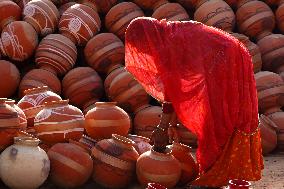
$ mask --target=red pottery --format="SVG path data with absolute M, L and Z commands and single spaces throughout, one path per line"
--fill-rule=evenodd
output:
M 21 19 L 21 9 L 17 4 L 12 1 L 1 1 L 0 4 L 0 31 L 7 25 L 12 22 L 17 21 Z
M 82 4 L 83 4 L 87 5 L 91 7 L 100 13 L 106 14 L 117 2 L 117 0 L 102 0 L 104 1 L 100 0 L 79 0 L 78 2 Z
M 113 79 L 119 75 L 121 73 L 125 71 L 124 68 L 124 66 L 119 64 L 115 66 L 114 65 L 113 69 L 111 69 L 107 75 L 106 80 L 105 78 L 104 83 L 105 93 L 108 94 L 109 92 L 109 88 Z
M 23 9 L 26 4 L 32 0 L 14 0 L 15 3 L 18 4 L 21 9 Z
M 98 142 L 92 150 L 92 154 L 94 161 L 94 169 L 92 179 L 97 183 L 107 188 L 126 188 L 131 182 L 135 177 L 135 172 L 136 162 L 139 156 L 138 152 L 137 152 L 133 146 L 135 143 L 131 140 L 125 137 L 119 135 L 113 134 L 111 139 L 105 139 Z
M 21 108 L 20 108 L 16 105 L 14 100 L 9 99 L 8 98 L 5 102 L 17 111 L 19 119 L 19 126 L 21 130 L 25 130 L 27 127 L 27 120 L 25 114 Z
M 225 0 L 225 1 L 232 9 L 236 9 L 238 0 Z
M 59 30 L 61 34 L 67 37 L 72 40 L 75 44 L 82 46 L 86 45 L 87 42 L 95 35 L 99 32 L 101 27 L 101 23 L 100 18 L 97 12 L 88 6 L 81 4 L 75 4 L 66 10 L 62 15 L 59 22 Z
M 97 140 L 105 139 L 113 137 L 112 136 L 112 134 L 116 134 L 124 136 L 126 136 L 129 131 L 131 124 L 130 118 L 126 112 L 122 109 L 117 106 L 116 107 L 116 102 L 96 102 L 96 107 L 92 109 L 86 114 L 85 119 L 85 128 L 88 135 L 93 138 Z
M 91 154 L 91 150 L 95 145 L 97 141 L 88 136 L 83 134 L 83 135 L 79 141 L 80 145 L 85 149 L 87 150 L 89 154 Z
M 184 8 L 178 3 L 167 3 L 160 6 L 160 7 L 156 9 L 152 15 L 152 17 L 158 19 L 158 20 L 165 19 L 168 21 L 185 21 L 190 19 L 189 16 Z
M 284 17 L 283 19 L 284 15 L 284 0 L 280 0 L 279 6 L 278 7 L 275 13 L 277 24 L 278 29 L 280 30 L 283 35 L 284 33 Z
M 74 5 L 78 3 L 75 2 L 68 2 L 60 6 L 58 10 L 59 12 L 60 18 L 64 12 L 69 8 Z
M 45 143 L 50 144 L 55 144 L 61 142 L 66 142 L 70 140 L 68 139 L 78 140 L 82 137 L 84 130 L 84 117 L 81 111 L 77 108 L 73 106 L 68 104 L 68 100 L 59 100 L 55 101 L 47 102 L 46 101 L 44 109 L 37 114 L 34 120 L 34 128 L 36 132 L 37 137 Z
M 277 149 L 282 150 L 280 151 L 284 151 L 284 112 L 280 111 L 282 112 L 275 112 L 271 114 L 268 115 L 268 117 L 277 127 Z
M 11 97 L 16 91 L 20 82 L 20 73 L 16 66 L 10 62 L 9 61 L 1 60 L 0 61 L 0 97 L 4 98 Z M 4 82 L 7 81 L 9 82 Z
M 167 188 L 159 184 L 155 183 L 149 183 L 148 182 L 147 187 L 146 189 L 167 189 Z
M 43 38 L 38 47 L 36 50 L 35 59 L 36 64 L 42 69 L 48 70 L 56 75 L 63 75 L 67 73 L 68 71 L 72 69 L 75 64 L 77 57 L 77 49 L 75 45 L 71 40 L 64 36 L 59 34 L 51 34 Z
M 249 189 L 251 185 L 251 183 L 247 181 L 238 179 L 232 179 L 234 180 L 230 180 L 229 183 L 228 187 L 225 188 L 227 189 Z
M 125 54 L 124 45 L 123 43 L 118 37 L 111 33 L 101 33 L 92 38 L 87 44 L 84 50 L 84 52 L 85 58 L 88 64 L 89 65 L 97 71 L 104 74 L 108 73 L 118 64 L 123 64 L 124 62 L 124 58 Z
M 0 47 L 2 55 L 6 56 L 13 60 L 18 61 L 22 61 L 26 60 L 32 56 L 36 47 L 37 47 L 38 43 L 38 38 L 37 34 L 35 30 L 31 25 L 26 22 L 22 21 L 14 21 L 16 22 L 12 22 L 5 27 L 2 31 L 0 45 Z
M 176 2 L 177 2 L 183 6 L 185 8 L 189 10 L 193 10 L 195 7 L 198 1 L 199 0 L 176 0 Z
M 86 104 L 90 101 L 96 100 L 97 102 L 102 97 L 104 92 L 103 89 L 103 84 L 102 80 L 95 70 L 89 67 L 78 67 L 74 69 L 73 69 L 66 74 L 62 81 L 63 92 L 64 96 L 70 100 L 70 103 L 78 107 L 83 108 L 85 104 Z
M 22 79 L 19 86 L 19 97 L 23 97 L 24 95 L 24 91 L 28 89 L 39 87 L 47 86 L 49 90 L 54 92 L 55 93 L 60 95 L 61 93 L 61 83 L 59 79 L 55 75 L 48 71 L 41 69 L 34 69 L 25 74 L 25 75 Z
M 181 142 L 184 144 L 188 145 L 195 148 L 197 147 L 197 136 L 184 126 L 183 125 L 179 123 L 176 128 L 177 129 L 177 133 L 180 141 Z
M 117 35 L 120 39 L 124 40 L 125 34 L 127 27 L 132 20 L 138 17 L 140 17 L 144 16 L 144 14 L 142 10 L 135 4 L 131 2 L 123 2 L 118 4 L 111 8 L 105 17 L 105 25 L 108 31 L 113 33 Z
M 161 6 L 162 5 L 168 3 L 168 0 L 133 0 L 133 2 L 137 4 L 140 7 L 144 9 L 151 9 L 155 10 Z
M 91 175 L 93 170 L 93 162 L 91 156 L 80 146 L 74 142 L 70 141 L 70 143 L 58 143 L 51 147 L 48 151 L 48 156 L 50 160 L 51 167 L 50 174 L 51 181 L 55 184 L 60 187 L 67 188 L 76 188 L 82 185 L 87 182 Z
M 59 17 L 59 13 L 57 7 L 49 0 L 33 0 L 28 3 L 25 6 L 23 10 L 23 20 L 31 24 L 40 36 L 45 36 L 49 34 L 54 33 L 57 28 Z
M 148 143 L 150 143 L 150 139 L 148 138 L 136 135 L 134 135 L 128 134 L 127 138 L 128 138 L 135 142 L 135 145 L 134 146 L 136 150 L 139 154 L 143 154 L 143 153 L 148 151 L 151 150 L 152 146 Z

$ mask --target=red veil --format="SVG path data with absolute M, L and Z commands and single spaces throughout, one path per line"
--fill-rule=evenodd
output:
M 220 30 L 193 21 L 181 22 L 168 22 L 145 17 L 136 19 L 130 23 L 126 32 L 126 68 L 142 85 L 149 94 L 161 101 L 168 101 L 172 102 L 176 113 L 181 123 L 197 135 L 198 141 L 197 159 L 200 166 L 201 174 L 211 169 L 220 157 L 224 155 L 224 150 L 233 146 L 228 147 L 230 139 L 234 136 L 235 131 L 239 131 L 245 136 L 249 136 L 257 131 L 258 123 L 258 107 L 257 94 L 251 58 L 246 48 L 237 40 L 228 34 Z M 260 139 L 257 140 L 256 153 L 261 153 L 261 147 L 259 143 Z M 257 164 L 261 166 L 262 156 L 258 154 Z M 252 157 L 253 151 L 248 150 L 249 156 Z M 250 149 L 253 144 L 249 144 L 246 148 Z

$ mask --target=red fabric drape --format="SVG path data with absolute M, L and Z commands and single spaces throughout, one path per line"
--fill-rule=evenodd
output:
M 181 123 L 197 135 L 198 141 L 197 157 L 201 171 L 206 171 L 211 167 L 220 155 L 229 138 L 236 129 L 249 133 L 254 132 L 258 125 L 258 110 L 257 93 L 255 83 L 251 58 L 247 50 L 239 41 L 222 31 L 193 21 L 181 22 L 167 22 L 145 17 L 136 19 L 130 23 L 126 32 L 126 69 L 140 82 L 147 92 L 155 98 L 161 101 L 169 101 L 173 103 L 174 108 Z

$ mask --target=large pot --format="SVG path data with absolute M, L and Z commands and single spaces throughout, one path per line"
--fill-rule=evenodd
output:
M 158 19 L 158 20 L 165 19 L 168 21 L 185 21 L 190 19 L 189 16 L 186 11 L 180 4 L 176 3 L 166 3 L 158 8 L 153 12 L 152 17 Z
M 15 2 L 11 1 L 4 1 L 0 2 L 0 31 L 7 25 L 12 22 L 17 21 L 21 19 L 21 9 Z

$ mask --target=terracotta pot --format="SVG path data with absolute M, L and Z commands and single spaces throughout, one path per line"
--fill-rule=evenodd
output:
M 70 103 L 78 107 L 84 107 L 85 104 L 92 100 L 97 100 L 97 101 L 102 97 L 104 92 L 103 89 L 103 84 L 102 80 L 95 70 L 89 67 L 78 67 L 74 69 L 73 69 L 66 74 L 62 81 L 63 92 L 64 96 L 70 100 Z
M 126 112 L 122 109 L 117 106 L 116 107 L 116 102 L 96 102 L 96 107 L 88 112 L 85 117 L 85 126 L 87 134 L 91 137 L 97 140 L 111 138 L 112 134 L 116 134 L 124 136 L 126 136 L 130 128 L 131 123 L 130 122 L 130 118 Z
M 50 144 L 54 144 L 62 142 L 66 142 L 70 140 L 68 139 L 78 140 L 82 137 L 84 130 L 84 117 L 81 111 L 77 108 L 71 105 L 68 105 L 68 100 L 59 100 L 45 103 L 44 109 L 37 114 L 34 120 L 34 126 L 36 133 L 37 137 L 45 143 Z
M 236 9 L 238 0 L 225 0 L 225 1 L 232 9 Z
M 47 153 L 50 160 L 51 168 L 50 175 L 51 181 L 60 187 L 65 188 L 76 188 L 82 185 L 87 182 L 91 175 L 93 170 L 93 162 L 91 156 L 81 147 L 74 142 L 69 143 L 58 143 L 51 147 Z
M 32 0 L 14 0 L 15 3 L 18 4 L 21 9 L 23 9 L 26 4 Z
M 267 5 L 263 2 L 256 0 L 239 0 L 238 3 L 238 8 L 236 14 L 237 23 L 239 31 L 244 34 L 248 36 L 253 38 L 257 38 L 259 36 L 264 32 L 270 32 L 274 29 L 275 25 L 275 18 L 273 13 L 269 6 Z
M 118 105 L 128 112 L 133 112 L 140 107 L 146 104 L 149 104 L 150 98 L 150 97 L 144 89 L 134 78 L 131 74 L 124 69 L 124 67 L 123 67 L 116 69 L 122 69 L 123 71 L 114 77 L 111 76 L 112 71 L 107 77 L 112 77 L 112 82 L 111 80 L 107 95 L 109 99 L 112 101 L 118 102 Z
M 16 91 L 20 82 L 20 75 L 19 71 L 15 65 L 8 61 L 2 60 L 0 60 L 0 97 L 4 98 L 9 97 L 11 97 Z M 10 81 L 8 82 L 3 82 L 5 81 Z
M 86 45 L 87 42 L 95 35 L 99 32 L 101 27 L 101 23 L 100 18 L 97 12 L 88 6 L 81 4 L 75 4 L 66 10 L 61 17 L 59 23 L 59 30 L 61 34 L 67 37 L 72 40 L 75 44 L 82 46 Z
M 118 37 L 111 33 L 101 33 L 92 38 L 87 44 L 84 50 L 84 52 L 85 58 L 88 64 L 97 71 L 104 74 L 108 73 L 118 64 L 124 64 L 125 52 L 123 43 Z
M 177 2 L 183 6 L 185 8 L 191 10 L 193 10 L 197 4 L 198 0 L 176 0 L 176 2 Z
M 182 124 L 178 124 L 177 127 L 177 131 L 180 142 L 182 142 L 182 143 L 190 146 L 196 148 L 197 146 L 197 136 L 188 129 L 183 126 Z
M 159 123 L 161 118 L 162 110 L 163 109 L 159 106 L 153 106 L 147 105 L 149 106 L 146 106 L 137 111 L 136 112 L 134 119 L 134 133 L 140 136 L 151 138 L 151 135 L 153 131 Z
M 179 162 L 174 156 L 169 153 L 161 153 L 157 152 L 152 149 L 152 150 L 149 151 L 144 153 L 138 158 L 136 166 L 136 172 L 138 180 L 142 185 L 146 186 L 148 182 L 149 183 L 153 183 L 152 182 L 160 184 L 168 188 L 173 188 L 178 182 L 180 178 L 181 174 L 181 167 Z
M 37 47 L 38 43 L 38 37 L 36 32 L 32 26 L 26 22 L 22 21 L 14 21 L 16 22 L 12 22 L 5 27 L 2 31 L 0 44 L 0 48 L 2 55 L 6 56 L 13 60 L 18 61 L 22 61 L 26 60 L 32 56 L 36 47 Z
M 12 22 L 17 21 L 21 19 L 21 9 L 17 4 L 12 1 L 4 1 L 0 2 L 0 31 L 7 25 Z
M 225 188 L 227 189 L 249 189 L 251 185 L 251 183 L 247 181 L 238 179 L 233 179 L 235 180 L 230 180 L 229 183 L 228 187 Z
M 167 3 L 160 6 L 160 7 L 156 9 L 152 15 L 152 17 L 158 19 L 158 20 L 165 19 L 168 21 L 185 21 L 190 19 L 189 16 L 186 11 L 180 4 L 176 3 Z
M 33 189 L 37 188 L 44 183 L 47 178 L 49 174 L 50 166 L 50 162 L 47 155 L 45 151 L 38 147 L 39 140 L 28 137 L 16 137 L 14 145 L 10 146 L 1 153 L 0 160 L 0 169 L 1 179 L 9 188 L 26 189 L 28 188 Z
M 94 161 L 94 169 L 92 179 L 97 183 L 105 187 L 110 188 L 126 188 L 131 182 L 135 176 L 135 170 L 136 162 L 139 156 L 138 152 L 137 152 L 133 146 L 135 143 L 129 139 L 119 135 L 113 134 L 111 139 L 107 139 L 99 141 L 92 150 L 92 154 Z
M 283 0 L 279 1 L 281 2 L 278 7 L 275 13 L 277 23 L 278 29 L 282 32 L 280 33 L 284 34 L 284 18 L 283 20 L 284 16 L 284 2 Z
M 59 12 L 56 6 L 49 0 L 38 0 L 36 1 L 32 1 L 26 4 L 23 10 L 23 20 L 31 24 L 40 36 L 45 36 L 49 34 L 54 33 L 57 28 L 59 17 Z
M 113 33 L 117 35 L 120 39 L 124 40 L 125 34 L 126 29 L 129 23 L 135 18 L 144 16 L 144 14 L 142 10 L 135 4 L 131 2 L 123 2 L 118 4 L 111 8 L 105 17 L 105 25 L 108 31 Z
M 116 77 L 121 73 L 125 71 L 124 66 L 119 64 L 116 66 L 114 66 L 114 68 L 110 70 L 105 80 L 104 79 L 104 83 L 105 93 L 108 94 L 109 92 L 109 88 L 113 79 Z
M 25 93 L 25 96 L 19 101 L 17 105 L 23 110 L 26 116 L 28 123 L 28 127 L 33 128 L 34 123 L 34 119 L 37 114 L 44 108 L 44 103 L 47 102 L 58 100 L 61 100 L 61 97 L 58 95 L 48 90 L 48 87 L 44 86 L 45 87 L 40 87 L 26 90 L 24 93 Z
M 284 112 L 275 112 L 273 113 L 268 115 L 268 118 L 276 125 L 278 129 L 277 138 L 277 149 L 283 151 L 284 151 Z
M 155 183 L 149 183 L 148 182 L 147 187 L 146 189 L 167 189 L 167 188 L 159 184 Z
M 71 40 L 64 36 L 59 34 L 51 34 L 43 38 L 38 47 L 36 51 L 35 57 L 35 61 L 38 66 L 42 69 L 48 70 L 49 71 L 55 74 L 62 75 L 66 74 L 75 64 L 77 57 L 77 50 L 75 45 Z
M 227 31 L 231 31 L 234 29 L 235 25 L 235 15 L 233 11 L 229 5 L 222 0 L 211 0 L 207 1 L 199 1 L 196 8 L 197 8 L 194 14 L 194 20 L 201 22 L 207 25 L 222 29 L 223 30 Z
M 262 150 L 263 154 L 268 154 L 274 150 L 276 148 L 277 144 L 277 131 L 278 129 L 275 123 L 265 115 L 261 115 L 259 118 L 259 125 L 261 134 Z
M 148 138 L 136 135 L 134 135 L 128 134 L 128 138 L 135 142 L 135 145 L 134 146 L 136 150 L 139 154 L 143 154 L 143 153 L 148 151 L 151 150 L 152 146 L 148 143 L 150 143 L 150 139 Z
M 78 3 L 74 2 L 69 2 L 64 4 L 63 4 L 59 7 L 58 11 L 59 9 L 59 12 L 60 18 L 64 12 L 69 8 L 74 5 Z
M 261 113 L 267 114 L 275 112 L 281 111 L 280 109 L 284 104 L 284 82 L 280 76 L 278 74 L 266 71 L 262 71 L 255 74 L 256 85 L 258 93 L 258 97 L 259 111 Z
M 95 145 L 97 141 L 93 139 L 92 138 L 87 136 L 88 135 L 83 135 L 79 141 L 79 142 L 83 148 L 84 147 L 86 150 L 87 148 L 88 153 L 91 154 L 91 150 Z
M 188 146 L 180 143 L 174 142 L 170 147 L 171 151 L 172 150 L 171 154 L 180 162 L 182 171 L 180 179 L 178 184 L 180 185 L 184 185 L 194 180 L 198 175 L 198 166 L 193 157 L 191 154 L 191 147 Z
M 137 4 L 140 7 L 144 9 L 151 9 L 155 10 L 156 9 L 162 5 L 168 3 L 168 0 L 133 0 L 133 2 Z
M 17 111 L 19 119 L 19 126 L 21 130 L 25 130 L 27 127 L 27 120 L 25 114 L 21 108 L 20 108 L 16 105 L 14 100 L 8 99 L 4 101 L 9 105 Z
M 257 43 L 259 47 L 262 54 L 263 68 L 265 70 L 273 71 L 276 72 L 280 72 L 284 71 L 284 64 L 282 60 L 283 60 L 284 56 L 284 35 L 278 34 L 270 34 L 272 35 L 267 35 L 259 40 L 258 41 Z
M 47 86 L 49 90 L 55 92 L 55 93 L 60 95 L 61 93 L 61 83 L 59 79 L 55 75 L 48 71 L 41 69 L 34 69 L 25 74 L 25 75 L 22 79 L 19 86 L 19 97 L 23 97 L 24 96 L 24 92 L 25 90 L 34 88 L 39 87 Z
M 91 7 L 97 11 L 101 13 L 106 14 L 117 2 L 117 0 L 103 0 L 105 1 L 99 0 L 79 0 L 78 2 L 82 4 L 83 4 L 87 5 Z
M 254 43 L 250 41 L 248 37 L 242 34 L 235 33 L 231 33 L 231 35 L 232 35 L 244 44 L 245 46 L 249 51 L 251 56 L 252 56 L 252 60 L 254 71 L 254 73 L 261 71 L 262 65 L 261 53 L 259 47 Z

